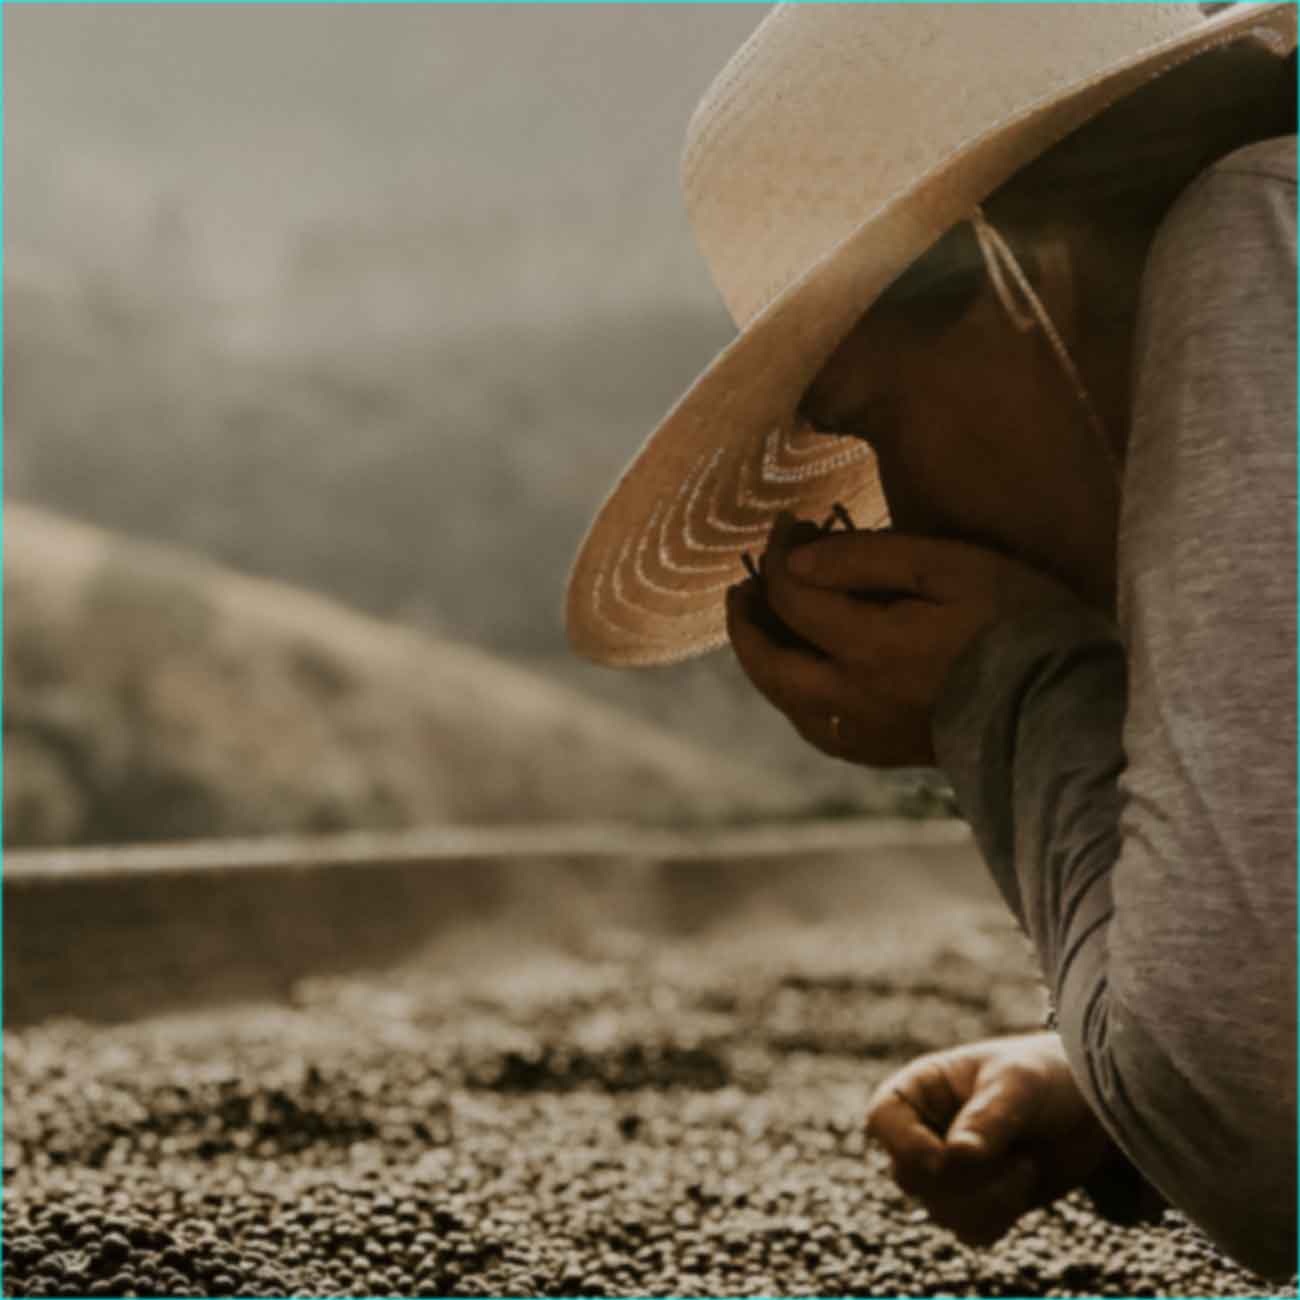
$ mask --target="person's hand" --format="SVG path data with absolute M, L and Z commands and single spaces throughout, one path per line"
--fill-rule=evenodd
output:
M 1002 554 L 966 543 L 883 532 L 845 532 L 822 535 L 814 527 L 785 517 L 774 526 L 759 582 L 752 579 L 731 589 L 727 599 L 727 632 L 742 668 L 759 691 L 788 718 L 805 740 L 833 757 L 873 766 L 923 765 L 934 762 L 930 724 L 933 707 L 951 666 L 973 637 L 995 621 L 1037 608 L 1082 607 L 1064 585 Z
M 877 1089 L 868 1108 L 867 1132 L 891 1156 L 894 1179 L 904 1192 L 920 1201 L 933 1220 L 970 1246 L 986 1246 L 997 1240 L 1026 1212 L 1049 1204 L 1122 1157 L 1078 1090 L 1055 1032 L 985 1041 L 923 1056 L 889 1077 Z

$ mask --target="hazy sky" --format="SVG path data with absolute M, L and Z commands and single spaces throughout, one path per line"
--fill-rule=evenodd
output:
M 645 278 L 677 280 L 685 293 L 708 283 L 691 247 L 677 189 L 677 161 L 688 116 L 709 81 L 762 17 L 763 5 L 63 5 L 4 6 L 7 253 L 18 267 L 38 252 L 44 261 L 110 259 L 154 232 L 167 213 L 182 213 L 208 275 L 228 297 L 260 295 L 270 288 L 301 231 L 341 225 L 357 231 L 405 229 L 413 239 L 446 223 L 483 223 L 600 249 L 618 276 L 639 251 L 650 259 Z

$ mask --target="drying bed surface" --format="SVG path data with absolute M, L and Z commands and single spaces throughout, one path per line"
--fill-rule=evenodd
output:
M 290 1003 L 106 1027 L 59 1020 L 5 1037 L 5 1294 L 38 1296 L 835 1295 L 1292 1295 L 1234 1267 L 1174 1213 L 1158 1228 L 1126 1231 L 1101 1221 L 1079 1195 L 1028 1216 L 994 1249 L 965 1250 L 892 1186 L 883 1154 L 865 1145 L 861 1122 L 870 1091 L 888 1070 L 923 1050 L 1035 1026 L 1042 1002 L 1021 939 L 996 919 L 972 919 L 928 948 L 903 935 L 892 947 L 855 936 L 787 927 L 732 943 L 716 935 L 670 944 L 628 938 L 577 952 L 493 959 L 487 936 L 475 964 L 429 958 L 400 974 L 302 984 Z

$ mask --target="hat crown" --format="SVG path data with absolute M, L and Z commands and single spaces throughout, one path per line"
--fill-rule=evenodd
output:
M 692 117 L 683 156 L 682 185 L 695 236 L 733 320 L 742 328 L 884 205 L 978 138 L 1005 125 L 1066 86 L 1083 84 L 1136 54 L 1182 37 L 1205 22 L 1196 4 L 820 4 L 778 4 L 717 77 Z

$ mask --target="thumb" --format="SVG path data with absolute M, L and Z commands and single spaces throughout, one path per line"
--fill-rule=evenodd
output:
M 1025 1134 L 1032 1121 L 1036 1096 L 1015 1073 L 1000 1073 L 982 1081 L 954 1119 L 946 1136 L 946 1147 L 955 1154 L 982 1161 L 996 1159 L 1004 1155 L 1010 1146 Z

